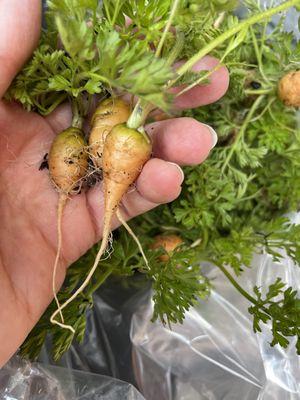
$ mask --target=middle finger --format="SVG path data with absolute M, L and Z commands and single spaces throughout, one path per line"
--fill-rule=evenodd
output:
M 204 161 L 208 156 L 212 148 L 216 145 L 218 138 L 216 132 L 210 127 L 195 120 L 196 119 L 185 117 L 180 118 L 170 119 L 160 122 L 156 122 L 146 126 L 146 130 L 151 137 L 153 142 L 153 156 L 159 158 L 182 165 L 196 165 Z

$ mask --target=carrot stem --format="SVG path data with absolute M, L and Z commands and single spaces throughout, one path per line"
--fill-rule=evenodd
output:
M 150 103 L 142 99 L 139 99 L 127 122 L 127 127 L 133 129 L 137 129 L 144 125 L 147 118 L 149 114 L 155 107 Z
M 81 115 L 80 114 L 78 104 L 76 100 L 73 100 L 72 103 L 72 116 L 73 114 L 72 122 L 72 126 L 79 129 L 82 129 L 83 121 L 83 119 Z
M 177 70 L 177 76 L 176 80 L 178 79 L 188 71 L 201 59 L 225 41 L 236 34 L 244 29 L 247 29 L 253 25 L 264 20 L 268 19 L 274 15 L 286 10 L 291 7 L 296 5 L 300 3 L 300 0 L 290 0 L 283 3 L 276 7 L 267 9 L 267 10 L 251 17 L 241 22 L 229 29 L 205 46 L 185 63 Z
M 158 57 L 160 56 L 165 40 L 169 31 L 174 18 L 179 4 L 179 0 L 174 0 L 174 2 L 172 6 L 169 18 L 164 29 L 163 34 L 161 38 L 155 53 L 155 56 Z

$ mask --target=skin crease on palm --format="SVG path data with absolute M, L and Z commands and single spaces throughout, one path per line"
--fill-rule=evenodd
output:
M 24 340 L 52 299 L 52 272 L 56 249 L 56 222 L 58 194 L 52 187 L 47 170 L 40 171 L 39 166 L 55 135 L 70 125 L 71 113 L 67 105 L 62 106 L 46 118 L 24 111 L 20 105 L 6 102 L 2 100 L 0 104 L 0 219 L 1 223 L 0 248 L 0 367 L 10 358 Z M 172 201 L 180 194 L 183 174 L 176 164 L 183 165 L 197 164 L 204 161 L 212 148 L 212 137 L 207 127 L 190 118 L 178 118 L 155 123 L 146 127 L 153 140 L 153 157 L 144 167 L 136 184 L 136 189 L 124 197 L 121 210 L 127 219 L 142 213 L 160 204 Z M 2 97 L 13 78 L 35 48 L 40 32 L 41 0 L 0 0 L 0 96 Z M 66 268 L 83 254 L 101 237 L 103 214 L 103 196 L 100 184 L 90 190 L 71 199 L 65 209 L 62 228 L 63 234 L 63 248 L 60 267 L 57 280 L 58 286 L 62 284 Z M 181 109 L 203 105 L 218 100 L 227 90 L 229 78 L 226 68 L 221 68 L 212 74 L 210 84 L 205 87 L 196 87 L 176 100 L 176 106 Z M 211 57 L 207 57 L 197 64 L 196 69 L 213 68 L 218 61 Z

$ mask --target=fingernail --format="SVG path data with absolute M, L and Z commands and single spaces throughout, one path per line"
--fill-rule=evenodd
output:
M 181 183 L 183 183 L 184 179 L 184 173 L 180 166 L 177 164 L 172 162 L 168 162 L 168 164 L 170 164 L 174 166 L 180 171 L 181 177 Z
M 212 147 L 213 149 L 216 145 L 218 141 L 218 136 L 215 130 L 210 126 L 206 124 L 203 124 L 204 126 L 208 128 L 211 134 L 212 138 Z

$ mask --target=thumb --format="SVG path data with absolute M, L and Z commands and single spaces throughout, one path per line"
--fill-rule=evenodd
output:
M 0 3 L 0 97 L 2 97 L 17 73 L 32 53 L 39 39 L 41 23 L 41 11 L 42 7 L 41 0 L 1 0 Z

